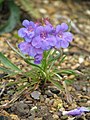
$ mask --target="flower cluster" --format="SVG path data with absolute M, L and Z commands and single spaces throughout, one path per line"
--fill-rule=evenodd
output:
M 18 46 L 22 53 L 27 54 L 30 56 L 34 57 L 34 63 L 39 64 L 40 64 L 41 61 L 43 57 L 43 52 L 47 50 L 49 50 L 53 48 L 57 48 L 58 49 L 63 48 L 67 48 L 69 45 L 69 41 L 70 43 L 73 39 L 73 37 L 72 33 L 71 33 L 67 31 L 68 29 L 68 25 L 65 23 L 60 24 L 62 25 L 58 25 L 55 27 L 50 23 L 48 19 L 44 19 L 40 22 L 37 22 L 35 23 L 31 21 L 25 20 L 24 20 L 22 24 L 25 27 L 21 28 L 18 32 L 18 35 L 23 38 L 24 38 L 24 42 L 21 42 Z

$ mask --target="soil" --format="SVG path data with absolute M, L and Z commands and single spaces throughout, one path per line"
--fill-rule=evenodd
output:
M 18 94 L 16 94 L 18 85 L 14 85 L 10 86 L 4 88 L 3 92 L 0 96 L 0 120 L 90 120 L 90 112 L 82 114 L 83 115 L 77 116 L 73 116 L 63 115 L 63 111 L 66 111 L 74 109 L 78 107 L 84 106 L 85 107 L 90 107 L 90 32 L 89 34 L 90 28 L 90 8 L 89 10 L 90 2 L 88 1 L 75 1 L 67 0 L 69 1 L 49 0 L 41 0 L 37 1 L 35 0 L 33 1 L 37 9 L 40 13 L 42 17 L 49 17 L 54 25 L 59 24 L 63 21 L 68 22 L 66 21 L 72 20 L 72 31 L 74 35 L 74 41 L 71 43 L 69 48 L 63 50 L 64 54 L 68 55 L 67 56 L 64 63 L 61 64 L 61 68 L 66 69 L 72 69 L 77 71 L 78 75 L 79 76 L 68 75 L 62 77 L 66 77 L 69 79 L 73 79 L 75 80 L 72 85 L 68 85 L 68 90 L 70 93 L 72 103 L 67 101 L 67 96 L 65 92 L 65 91 L 58 90 L 57 88 L 50 83 L 47 83 L 43 91 L 39 88 L 35 90 L 40 92 L 40 96 L 39 99 L 34 99 L 31 95 L 32 91 L 28 91 L 27 87 L 22 93 Z M 23 66 L 25 71 L 30 70 L 30 69 L 26 63 L 17 55 L 11 49 L 7 44 L 5 40 L 6 39 L 8 39 L 15 48 L 17 44 L 20 43 L 21 39 L 17 37 L 17 28 L 11 33 L 7 33 L 0 36 L 0 51 L 6 55 L 11 61 L 21 68 L 22 68 Z M 18 81 L 21 77 L 18 75 L 11 77 L 6 78 L 2 78 L 5 74 L 1 73 L 0 74 L 1 81 L 0 85 L 6 84 L 7 83 L 11 81 Z M 55 65 L 59 68 L 58 63 L 58 61 Z M 3 88 L 0 88 L 0 94 L 1 92 Z

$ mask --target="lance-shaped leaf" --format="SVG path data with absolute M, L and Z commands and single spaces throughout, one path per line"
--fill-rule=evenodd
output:
M 14 71 L 22 72 L 22 70 L 20 69 L 14 64 L 6 57 L 0 52 L 0 60 L 5 67 L 9 68 Z
M 49 81 L 53 84 L 59 89 L 63 90 L 63 86 L 60 84 L 61 83 L 57 81 L 52 79 L 51 81 L 49 78 Z

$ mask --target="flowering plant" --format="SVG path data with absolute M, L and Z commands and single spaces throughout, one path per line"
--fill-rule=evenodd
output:
M 8 70 L 9 75 L 18 74 L 23 74 L 27 78 L 29 78 L 29 84 L 27 80 L 23 81 L 27 83 L 21 88 L 29 87 L 32 88 L 35 88 L 37 84 L 38 85 L 46 83 L 46 81 L 49 81 L 53 83 L 57 88 L 62 89 L 63 89 L 61 73 L 67 74 L 74 74 L 75 76 L 75 72 L 71 70 L 60 70 L 59 72 L 58 68 L 55 67 L 54 64 L 57 60 L 59 61 L 59 65 L 63 62 L 66 56 L 64 55 L 62 55 L 62 48 L 66 48 L 68 47 L 70 42 L 73 40 L 73 36 L 71 32 L 69 32 L 69 26 L 65 23 L 60 24 L 62 25 L 58 25 L 55 27 L 53 26 L 47 18 L 45 19 L 40 20 L 42 21 L 38 21 L 35 23 L 31 21 L 25 20 L 24 20 L 22 24 L 24 27 L 19 29 L 18 34 L 20 37 L 24 39 L 24 41 L 18 44 L 19 51 L 17 51 L 7 40 L 7 42 L 12 49 L 19 55 L 23 58 L 25 62 L 32 66 L 32 68 L 30 71 L 26 72 L 20 69 L 12 63 L 1 53 L 0 54 L 0 60 L 5 66 L 10 68 L 13 70 L 9 71 Z M 65 79 L 64 81 L 64 85 L 66 92 L 67 90 L 65 83 Z M 0 68 L 1 69 L 4 71 L 8 71 L 5 68 Z M 6 59 L 7 63 L 5 61 Z M 19 81 L 21 82 L 23 80 Z M 14 85 L 14 82 L 13 83 Z

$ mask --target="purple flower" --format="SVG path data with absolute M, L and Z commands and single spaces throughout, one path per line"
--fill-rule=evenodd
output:
M 48 50 L 55 46 L 56 42 L 56 40 L 55 36 L 52 35 L 52 28 L 51 27 L 47 25 L 48 26 L 41 26 L 37 27 L 35 32 L 36 36 L 32 41 L 32 45 L 37 48 L 38 47 L 43 49 L 44 50 Z
M 18 32 L 18 35 L 23 38 L 26 40 L 24 41 L 30 42 L 31 42 L 31 41 L 35 34 L 34 31 L 35 27 L 36 29 L 36 24 L 35 26 L 34 22 L 26 20 L 24 20 L 22 24 L 24 27 L 25 25 L 25 28 L 21 28 Z
M 27 42 L 21 42 L 18 46 L 20 50 L 23 54 L 26 54 L 30 56 L 34 57 L 38 54 L 42 54 L 43 52 L 43 50 L 39 48 L 36 48 L 31 45 L 31 43 Z
M 79 107 L 79 108 L 72 110 L 68 111 L 64 111 L 63 114 L 63 115 L 67 115 L 76 116 L 80 115 L 85 112 L 89 112 L 90 110 L 88 108 L 84 107 Z
M 42 59 L 43 59 L 43 55 L 41 54 L 37 54 L 34 58 L 34 63 L 36 64 L 40 64 Z
M 73 35 L 69 32 L 65 32 L 68 30 L 68 25 L 65 23 L 60 24 L 62 25 L 57 25 L 56 28 L 56 33 L 55 31 L 56 37 L 57 42 L 55 47 L 59 49 L 60 47 L 65 48 L 67 48 L 69 45 L 69 41 L 70 43 L 73 39 Z

